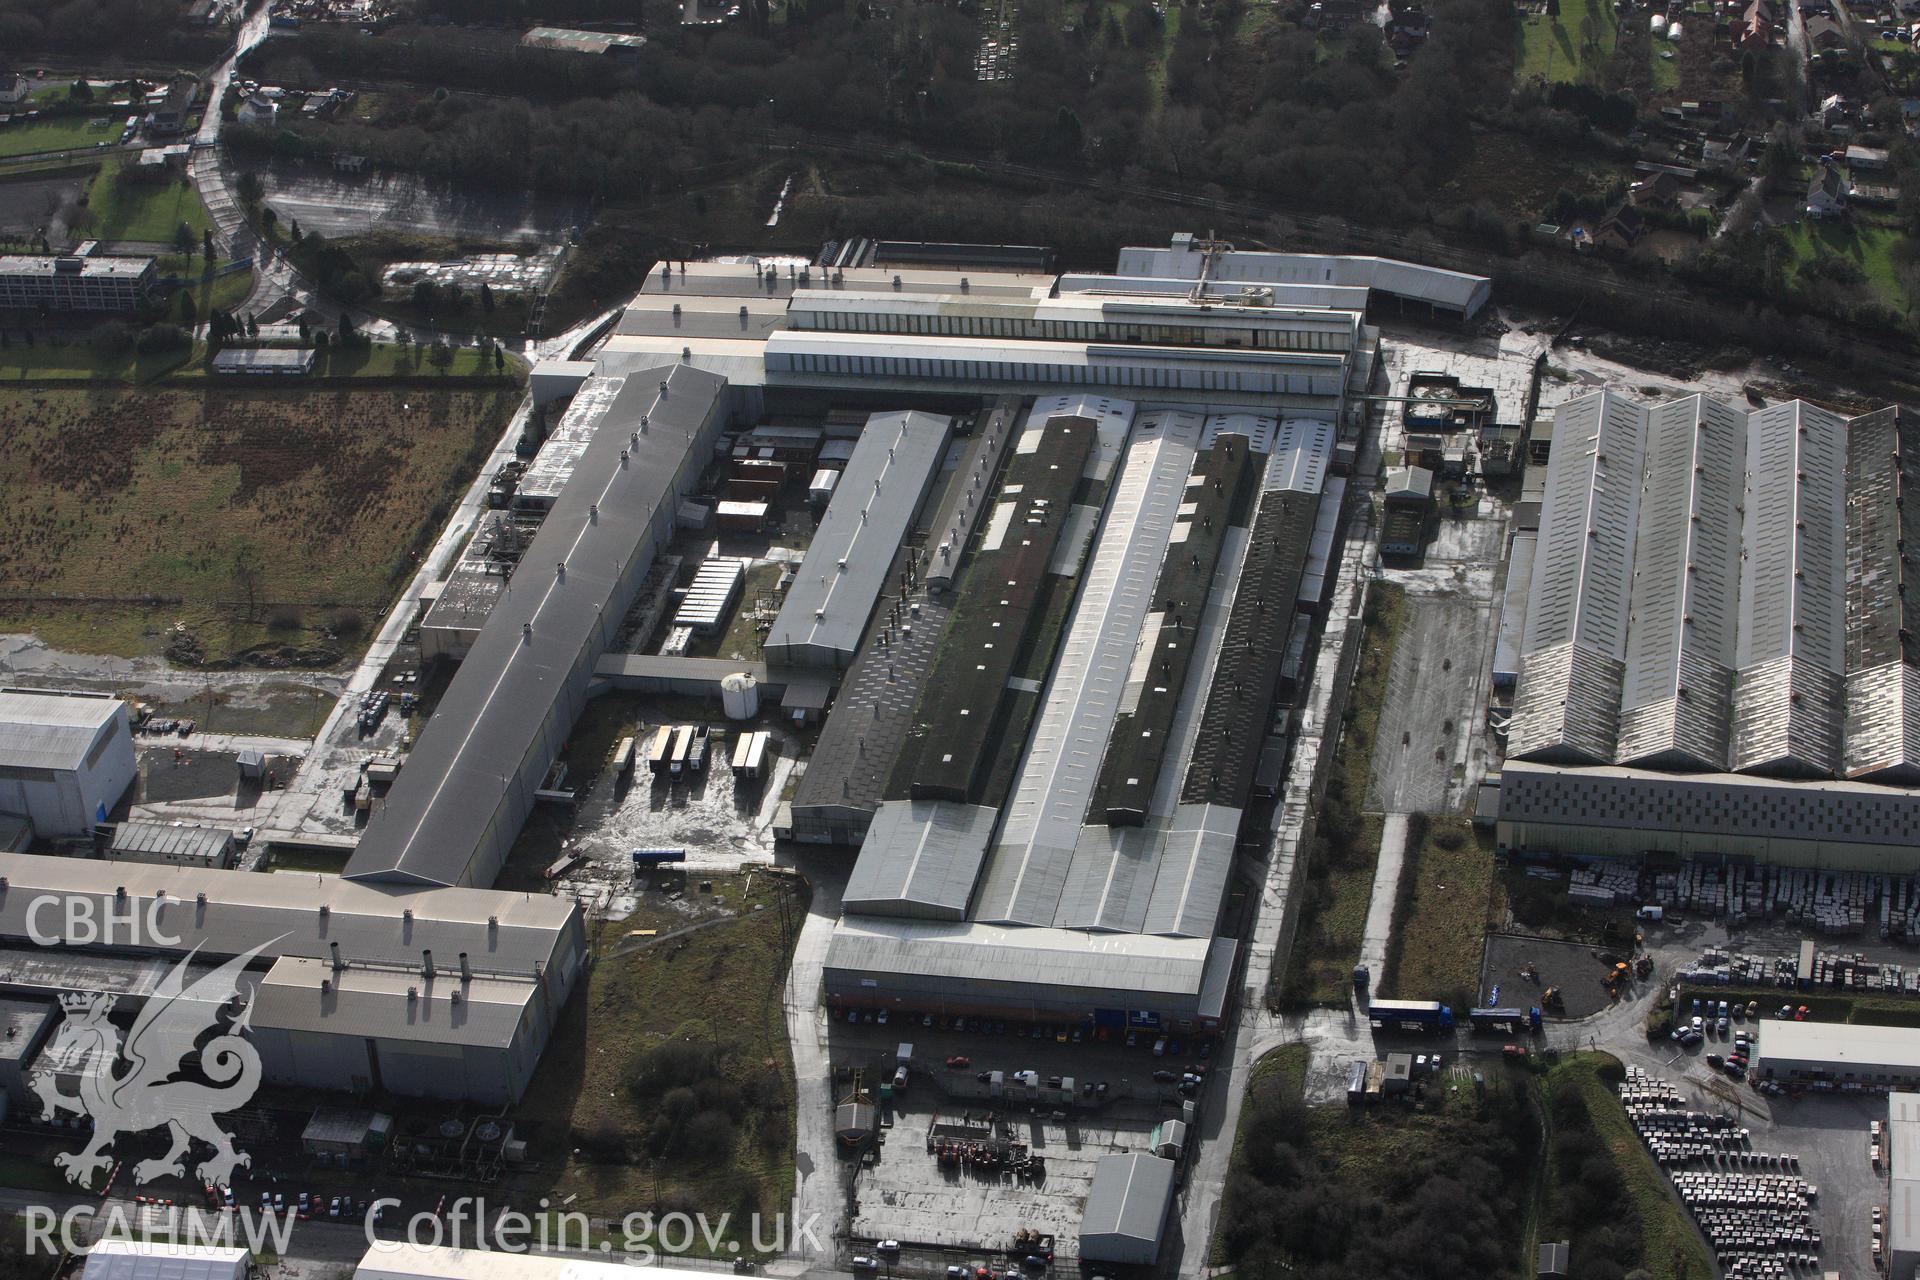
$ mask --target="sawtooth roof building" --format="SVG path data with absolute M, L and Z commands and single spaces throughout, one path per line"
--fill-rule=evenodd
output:
M 1920 701 L 1903 548 L 1910 519 L 1902 496 L 1920 444 L 1913 415 L 1897 407 L 1850 419 L 1798 400 L 1751 410 L 1701 395 L 1648 406 L 1602 391 L 1559 407 L 1532 569 L 1498 823 L 1506 846 L 1547 851 L 1720 853 L 1859 869 L 1913 868 L 1895 833 L 1920 814 Z

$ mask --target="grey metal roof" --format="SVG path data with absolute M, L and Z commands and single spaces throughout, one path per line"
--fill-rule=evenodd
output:
M 958 920 L 963 918 L 998 815 L 998 809 L 946 801 L 892 800 L 879 804 L 841 899 L 846 910 L 862 914 Z
M 1845 515 L 1846 422 L 1837 415 L 1797 400 L 1769 406 L 1748 415 L 1747 482 L 1742 540 L 1744 548 L 1730 761 L 1734 768 L 1829 773 L 1839 768 L 1842 729 L 1847 555 Z
M 100 862 L 27 854 L 0 854 L 0 938 L 18 941 L 47 930 L 48 910 L 30 922 L 31 904 L 44 897 L 91 899 L 103 915 L 107 907 L 155 921 L 178 942 L 143 937 L 123 943 L 141 950 L 173 954 L 200 947 L 204 958 L 232 956 L 264 944 L 263 956 L 295 955 L 331 959 L 334 943 L 348 964 L 421 965 L 423 950 L 432 950 L 438 967 L 456 966 L 463 950 L 477 972 L 523 975 L 561 963 L 580 947 L 579 907 L 570 900 L 547 895 L 460 888 L 401 890 L 322 874 L 249 872 L 178 865 Z
M 111 695 L 72 691 L 8 688 L 0 690 L 0 767 L 69 770 L 81 768 L 95 743 L 116 718 L 125 721 L 125 705 Z
M 1563 403 L 1554 412 L 1554 440 L 1529 594 L 1522 667 L 1509 738 L 1510 756 L 1611 761 L 1616 748 L 1647 410 L 1605 391 Z
M 1333 423 L 1314 419 L 1288 418 L 1279 423 L 1262 480 L 1262 491 L 1288 490 L 1309 493 L 1320 493 L 1325 485 L 1333 453 L 1336 433 Z
M 457 971 L 440 970 L 431 981 L 417 972 L 358 968 L 335 971 L 327 961 L 282 956 L 256 984 L 249 1013 L 254 1026 L 342 1036 L 494 1048 L 510 1047 L 540 991 L 531 980 L 461 979 Z
M 1888 1247 L 1895 1256 L 1920 1253 L 1920 1094 L 1897 1091 L 1888 1094 L 1887 1146 L 1890 1181 Z
M 216 372 L 248 372 L 256 370 L 266 370 L 276 372 L 308 372 L 313 366 L 316 354 L 310 349 L 278 348 L 225 348 L 214 356 L 213 367 Z
M 1405 299 L 1428 303 L 1473 316 L 1491 297 L 1491 282 L 1488 278 L 1405 261 L 1375 257 L 1243 251 L 1229 251 L 1215 256 L 1205 274 L 1210 281 L 1362 287 Z M 1123 247 L 1116 270 L 1117 275 L 1200 279 L 1202 255 L 1191 236 L 1176 235 L 1170 249 Z
M 1121 1237 L 1158 1246 L 1163 1234 L 1173 1196 L 1176 1166 L 1172 1161 L 1146 1153 L 1106 1154 L 1098 1162 L 1089 1189 L 1080 1227 L 1083 1254 L 1089 1237 Z
M 888 577 L 896 555 L 945 455 L 951 418 L 911 410 L 871 416 L 764 644 L 769 661 L 820 662 L 819 654 L 835 654 L 851 660 Z
M 1879 776 L 1920 782 L 1920 630 L 1920 592 L 1905 583 L 1909 547 L 1920 546 L 1920 503 L 1904 503 L 1909 473 L 1920 457 L 1920 419 L 1896 406 L 1854 419 L 1849 425 L 1847 476 L 1847 681 L 1844 772 L 1850 777 Z
M 496 604 L 381 808 L 374 813 L 346 870 L 347 876 L 453 886 L 491 880 L 492 870 L 475 863 L 484 847 L 509 845 L 530 803 L 529 764 L 543 772 L 572 725 L 549 723 L 576 683 L 584 683 L 626 611 L 659 532 L 674 528 L 678 494 L 696 478 L 724 407 L 724 380 L 678 365 L 629 378 L 521 560 L 514 583 Z
M 0 275 L 24 278 L 49 278 L 57 276 L 79 279 L 137 279 L 154 266 L 154 258 L 95 255 L 77 258 L 60 255 L 0 255 Z M 61 263 L 73 264 L 63 269 Z
M 1517 678 L 1521 665 L 1521 640 L 1524 633 L 1532 571 L 1537 545 L 1537 532 L 1518 532 L 1512 539 L 1495 649 L 1493 675 L 1495 680 Z
M 1086 826 L 1080 832 L 1054 923 L 1059 927 L 1203 938 L 1214 933 L 1232 866 L 1242 811 L 1217 805 L 1179 805 L 1169 818 L 1158 818 L 1141 827 Z M 1181 771 L 1171 769 L 1170 776 L 1177 780 Z
M 1644 479 L 1638 517 L 1617 758 L 1624 762 L 1661 759 L 1690 768 L 1726 768 L 1740 579 L 1739 507 L 1743 488 L 1746 432 L 1742 412 L 1725 403 L 1697 394 L 1656 407 L 1648 415 Z
M 978 919 L 1044 925 L 1055 920 L 1106 745 L 1152 602 L 1151 591 L 1184 494 L 1202 424 L 1198 414 L 1162 412 L 1142 415 L 1134 422 L 1122 471 L 1114 487 L 1099 541 L 1083 573 L 1083 584 L 1015 784 L 974 912 Z
M 515 504 L 522 506 L 548 506 L 556 499 L 572 474 L 575 465 L 593 438 L 609 408 L 622 391 L 626 378 L 621 375 L 603 375 L 590 378 L 579 387 L 559 421 L 553 427 L 516 485 Z
M 1127 996 L 1199 999 L 1212 988 L 1210 965 L 1230 970 L 1233 942 L 1229 939 L 1182 938 L 1001 925 L 982 922 L 944 922 L 847 916 L 836 924 L 824 966 L 845 975 L 911 974 L 922 978 L 1005 988 L 1068 988 L 1094 1002 L 1109 1002 L 1112 1007 L 1129 1008 Z M 1224 944 L 1226 951 L 1216 958 L 1216 944 Z
M 124 822 L 117 825 L 111 843 L 113 853 L 135 857 L 201 860 L 217 860 L 225 855 L 233 840 L 233 833 L 225 829 L 155 822 Z
M 787 306 L 785 299 L 760 297 L 711 297 L 641 293 L 630 302 L 614 328 L 614 334 L 629 336 L 661 336 L 695 338 L 762 338 L 786 324 Z

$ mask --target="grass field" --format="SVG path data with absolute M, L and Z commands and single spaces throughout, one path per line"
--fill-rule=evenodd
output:
M 145 383 L 179 368 L 194 358 L 198 347 L 146 356 L 130 353 L 109 356 L 101 354 L 85 343 L 56 344 L 43 340 L 29 346 L 16 338 L 0 354 L 0 404 L 4 404 L 6 383 L 53 379 L 91 382 Z
M 197 254 L 169 254 L 156 259 L 156 276 L 188 280 L 192 282 L 182 287 L 194 297 L 194 324 L 205 324 L 215 310 L 236 311 L 246 300 L 252 290 L 253 276 L 251 271 L 237 271 L 220 276 L 208 270 L 204 258 Z M 176 308 L 168 317 L 175 323 L 183 323 Z
M 1371 589 L 1361 641 L 1363 648 L 1345 712 L 1345 725 L 1327 787 L 1316 844 L 1310 856 L 1284 990 L 1286 1000 L 1334 1004 L 1345 1001 L 1360 948 L 1380 848 L 1382 819 L 1356 813 L 1366 794 L 1373 747 L 1396 642 L 1407 620 L 1404 592 L 1393 584 L 1375 583 Z
M 1449 815 L 1416 815 L 1409 826 L 1409 842 L 1418 837 L 1403 868 L 1385 974 L 1379 985 L 1383 996 L 1439 999 L 1459 1008 L 1475 1004 L 1484 949 L 1484 933 L 1494 876 L 1491 841 L 1465 818 Z
M 1656 1280 L 1709 1280 L 1715 1273 L 1705 1246 L 1634 1132 L 1607 1078 L 1619 1079 L 1619 1063 L 1608 1054 L 1583 1053 L 1566 1056 L 1549 1069 L 1542 1080 L 1551 1126 L 1549 1168 L 1555 1175 L 1542 1180 L 1538 1240 L 1571 1239 L 1576 1258 L 1584 1247 L 1605 1249 L 1604 1255 L 1629 1272 L 1641 1267 Z M 1596 1156 L 1606 1159 L 1612 1171 L 1596 1164 Z
M 1904 311 L 1908 302 L 1896 267 L 1895 250 L 1903 236 L 1890 217 L 1857 212 L 1847 218 L 1801 219 L 1778 232 L 1791 255 L 1790 271 L 1797 279 L 1820 258 L 1838 257 L 1857 267 L 1881 302 Z
M 30 121 L 16 121 L 0 129 L 0 158 L 26 155 L 41 152 L 70 150 L 119 141 L 122 121 L 117 117 L 79 115 L 51 117 Z
M 1612 57 L 1617 38 L 1617 20 L 1607 0 L 1562 0 L 1558 17 L 1530 15 L 1523 19 L 1521 45 L 1516 61 L 1516 82 L 1528 83 L 1537 75 L 1550 83 L 1578 81 L 1586 74 L 1600 75 Z
M 594 1215 L 667 1208 L 718 1215 L 731 1210 L 744 1239 L 746 1213 L 785 1210 L 793 1191 L 793 1078 L 781 996 L 789 953 L 782 927 L 782 899 L 795 922 L 805 910 L 794 880 L 760 871 L 741 877 L 713 877 L 713 893 L 739 914 L 733 920 L 622 954 L 609 954 L 636 925 L 670 927 L 670 921 L 647 915 L 602 925 L 599 960 L 564 1013 L 515 1120 L 529 1142 L 533 1159 L 555 1171 L 549 1197 L 578 1196 L 570 1206 Z M 745 1098 L 731 1126 L 711 1125 L 719 1144 L 690 1150 L 675 1141 L 684 1110 L 706 1104 L 670 1093 L 656 1099 L 635 1084 L 660 1046 L 677 1044 L 711 1058 L 719 1081 Z
M 170 631 L 183 622 L 209 660 L 220 661 L 276 630 L 282 643 L 302 643 L 301 629 L 346 609 L 376 618 L 412 564 L 412 553 L 433 531 L 513 409 L 512 392 L 400 389 L 271 391 L 216 388 L 196 390 L 0 389 L 0 435 L 13 445 L 0 456 L 0 482 L 20 498 L 0 511 L 0 626 L 41 629 L 52 644 L 131 655 L 169 646 L 190 651 Z
M 181 223 L 187 225 L 194 246 L 200 245 L 203 233 L 213 224 L 191 182 L 183 178 L 163 183 L 125 182 L 119 177 L 127 161 L 115 157 L 104 163 L 93 183 L 87 200 L 94 219 L 86 229 L 89 236 L 103 240 L 130 240 L 171 244 Z

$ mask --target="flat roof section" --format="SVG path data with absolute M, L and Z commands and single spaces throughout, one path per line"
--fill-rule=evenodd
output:
M 640 293 L 649 294 L 784 298 L 807 291 L 895 291 L 905 294 L 932 292 L 960 292 L 962 280 L 967 281 L 967 291 L 976 296 L 1035 297 L 1051 293 L 1054 276 L 985 270 L 959 270 L 904 266 L 889 268 L 831 268 L 792 263 L 725 262 L 676 262 L 658 264 L 647 276 Z
M 263 956 L 298 955 L 331 959 L 335 945 L 346 963 L 420 965 L 423 950 L 432 950 L 439 963 L 457 965 L 458 954 L 466 952 L 475 971 L 524 975 L 555 964 L 573 944 L 580 909 L 572 901 L 543 894 L 505 893 L 471 888 L 397 889 L 328 875 L 289 872 L 265 873 L 176 865 L 126 862 L 106 865 L 96 861 L 26 854 L 0 854 L 0 938 L 22 940 L 45 928 L 46 908 L 37 922 L 28 919 L 34 901 L 52 896 L 90 898 L 98 910 L 137 911 L 142 920 L 157 920 L 176 943 L 155 936 L 141 950 L 177 955 L 200 947 L 203 959 L 227 958 L 264 945 Z M 70 951 L 47 951 L 48 956 L 73 955 Z
M 1830 1074 L 1834 1079 L 1863 1078 L 1890 1073 L 1920 1073 L 1920 1028 L 1804 1021 L 1767 1022 L 1762 1030 L 1756 1066 L 1764 1076 L 1777 1066 L 1783 1069 L 1806 1069 Z
M 615 336 L 656 336 L 717 339 L 761 340 L 787 323 L 786 300 L 761 296 L 744 298 L 670 295 L 643 292 L 632 300 L 614 327 Z
M 547 507 L 557 498 L 592 439 L 606 413 L 625 385 L 625 376 L 597 376 L 583 383 L 523 474 L 516 488 L 515 506 Z
M 430 981 L 417 972 L 352 967 L 337 971 L 326 960 L 282 956 L 256 984 L 249 1013 L 254 1027 L 352 1037 L 502 1049 L 510 1048 L 541 987 L 535 980 L 463 979 L 456 970 L 440 969 Z
M 851 664 L 894 561 L 945 455 L 951 419 L 917 410 L 871 416 L 769 633 L 762 651 L 769 662 L 844 668 Z
M 575 682 L 583 685 L 631 601 L 658 529 L 671 531 L 677 519 L 677 500 L 689 466 L 697 471 L 724 406 L 725 381 L 690 368 L 674 366 L 627 380 L 521 561 L 515 580 L 496 605 L 378 812 L 373 815 L 345 872 L 351 878 L 449 885 L 490 882 L 495 869 L 476 864 L 484 848 L 505 848 L 517 833 L 497 830 L 495 825 L 532 806 L 531 789 L 572 725 L 549 723 Z

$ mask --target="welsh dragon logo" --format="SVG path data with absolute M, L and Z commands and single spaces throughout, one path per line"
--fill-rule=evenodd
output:
M 251 1009 L 241 979 L 247 965 L 266 944 L 260 945 L 186 985 L 187 970 L 199 948 L 178 960 L 140 1010 L 125 1038 L 108 1017 L 116 998 L 110 994 L 62 996 L 66 1017 L 41 1061 L 52 1064 L 34 1077 L 33 1088 L 50 1118 L 64 1111 L 91 1118 L 95 1127 L 83 1150 L 56 1155 L 54 1162 L 76 1184 L 87 1185 L 96 1173 L 111 1166 L 111 1149 L 120 1136 L 164 1127 L 171 1131 L 171 1147 L 164 1156 L 139 1162 L 132 1172 L 140 1184 L 165 1175 L 184 1176 L 191 1142 L 197 1140 L 214 1149 L 214 1155 L 198 1165 L 201 1181 L 225 1184 L 237 1166 L 252 1164 L 214 1117 L 246 1105 L 258 1088 L 262 1073 L 258 1052 L 245 1037 Z M 190 1061 L 197 1063 L 199 1079 L 177 1078 Z M 75 1094 L 60 1091 L 66 1079 L 78 1085 Z

